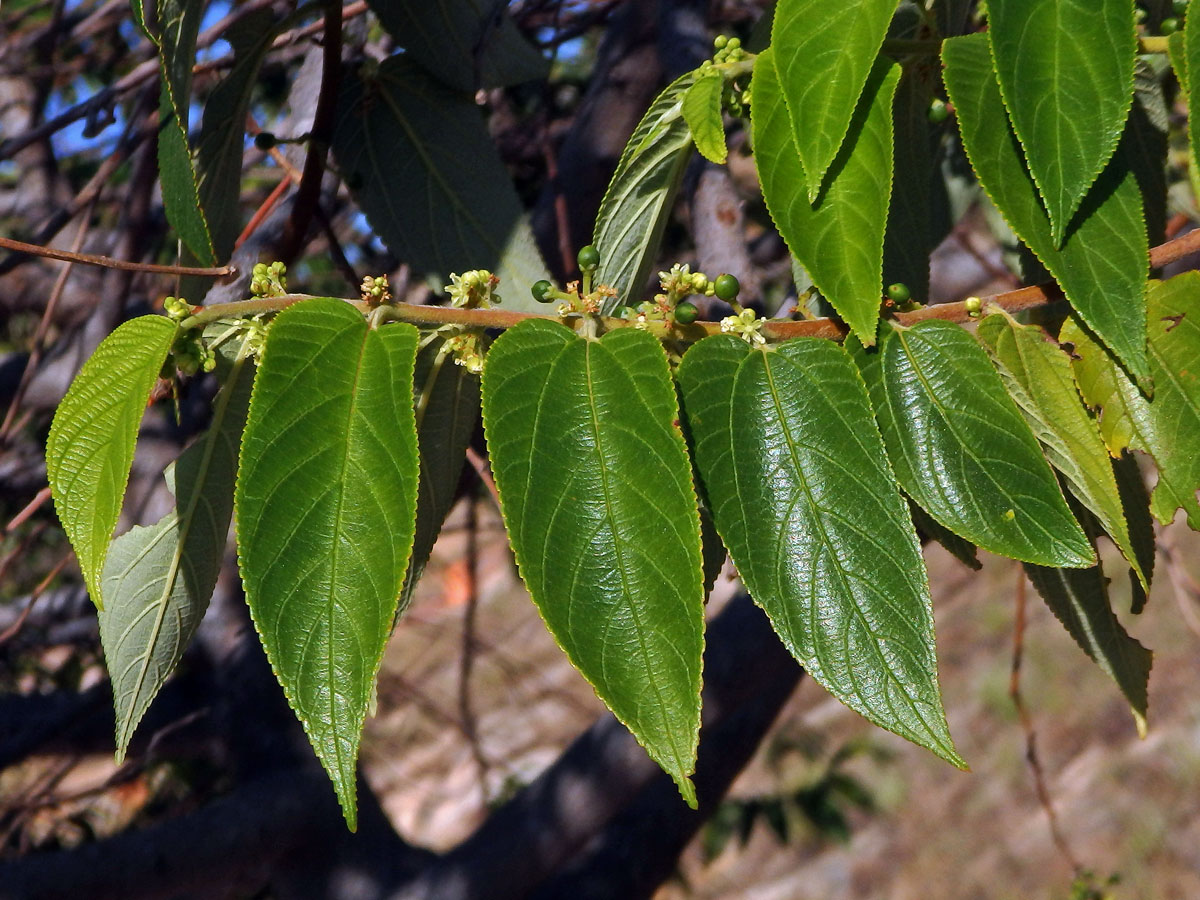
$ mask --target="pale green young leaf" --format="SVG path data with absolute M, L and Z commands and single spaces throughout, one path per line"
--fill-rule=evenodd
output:
M 373 229 L 396 255 L 420 275 L 432 273 L 443 279 L 450 273 L 488 267 L 500 276 L 505 301 L 528 297 L 532 284 L 547 276 L 513 184 L 492 143 L 479 107 L 468 97 L 444 87 L 404 55 L 387 59 L 373 73 L 366 67 L 345 76 L 332 145 L 339 166 Z
M 144 713 L 180 659 L 203 616 L 222 565 L 232 513 L 234 483 L 241 436 L 254 377 L 254 365 L 239 355 L 224 375 L 225 384 L 215 400 L 210 428 L 167 472 L 176 500 L 175 508 L 151 527 L 136 526 L 112 542 L 103 571 L 104 608 L 99 614 L 100 636 L 113 688 L 116 723 L 117 760 L 119 764 Z
M 954 103 L 966 151 L 982 185 L 1014 231 L 1048 269 L 1085 323 L 1115 352 L 1132 373 L 1140 377 L 1148 373 L 1145 344 L 1145 284 L 1149 265 L 1148 242 L 1137 180 L 1119 150 L 1096 182 L 1060 249 L 1057 245 L 1034 185 L 1026 169 L 1008 121 L 994 73 L 986 35 L 978 34 L 945 41 L 943 48 L 944 79 L 951 98 Z
M 397 613 L 398 618 L 406 609 L 454 498 L 469 443 L 479 418 L 480 404 L 480 383 L 479 376 L 456 364 L 444 341 L 439 339 L 422 348 L 417 357 L 413 381 L 417 431 L 420 454 L 420 482 L 413 550 Z
M 1190 271 L 1165 282 L 1155 283 L 1148 295 L 1150 371 L 1154 386 L 1154 399 L 1149 401 L 1099 344 L 1071 320 L 1064 324 L 1059 340 L 1074 346 L 1073 372 L 1084 399 L 1099 411 L 1100 429 L 1111 454 L 1116 455 L 1128 447 L 1153 456 L 1160 475 L 1152 495 L 1151 511 L 1161 523 L 1171 522 L 1178 508 L 1184 508 L 1190 528 L 1200 530 L 1200 502 L 1196 501 L 1200 483 L 1200 390 L 1196 362 L 1200 355 L 1200 273 Z
M 617 294 L 605 302 L 600 312 L 608 314 L 619 305 L 636 303 L 651 271 L 685 166 L 693 149 L 692 133 L 682 111 L 684 97 L 699 76 L 698 70 L 683 74 L 664 89 L 647 110 L 626 145 L 601 203 L 594 227 L 593 243 L 600 253 L 600 264 L 595 276 L 596 282 L 614 288 Z
M 1150 583 L 1133 545 L 1109 455 L 1096 422 L 1084 406 L 1072 376 L 1070 358 L 1036 326 L 1023 326 L 1003 313 L 988 316 L 977 328 L 977 336 L 988 350 L 1010 396 L 1020 408 L 1052 465 L 1064 476 L 1073 495 L 1094 514 L 1106 533 L 1111 536 L 1147 590 Z
M 47 475 L 58 515 L 77 558 L 93 602 L 102 609 L 101 575 L 112 534 L 117 523 L 132 461 L 138 430 L 148 398 L 177 333 L 174 323 L 162 316 L 143 316 L 122 324 L 100 344 L 76 377 L 56 411 L 46 446 Z
M 725 80 L 716 70 L 699 76 L 683 95 L 681 111 L 697 149 L 705 158 L 717 164 L 725 164 L 728 155 L 723 116 L 723 95 Z
M 344 301 L 322 298 L 299 303 L 281 312 L 272 324 L 255 383 L 242 444 L 235 496 L 239 563 L 250 612 L 273 669 L 331 779 L 351 830 L 356 826 L 355 767 L 361 731 L 384 646 L 391 629 L 412 546 L 418 490 L 419 460 L 411 390 L 418 331 L 405 323 L 370 330 L 361 314 Z
M 892 183 L 892 103 L 901 67 L 880 57 L 870 74 L 844 144 L 829 171 L 828 182 L 815 206 L 810 204 L 776 66 L 776 48 L 770 48 L 757 56 L 752 84 L 752 121 L 756 163 L 766 205 L 781 235 L 819 289 L 864 344 L 873 345 L 882 296 L 883 245 Z
M 832 4 L 822 0 L 778 0 L 773 23 L 771 42 L 789 129 L 802 165 L 803 193 L 810 202 L 815 202 L 845 139 L 852 130 L 852 121 L 896 7 L 898 0 L 846 0 Z
M 696 806 L 695 790 L 689 777 L 694 770 L 698 738 L 704 617 L 700 525 L 690 463 L 679 426 L 675 392 L 661 344 L 647 332 L 617 328 L 598 341 L 581 338 L 554 321 L 528 320 L 505 332 L 489 351 L 483 379 L 483 414 L 489 451 L 508 533 L 523 578 L 551 633 L 604 702 L 673 779 L 689 805 Z
M 804 337 L 778 345 L 773 351 L 753 350 L 737 337 L 721 335 L 705 339 L 688 351 L 678 373 L 695 456 L 715 523 L 752 596 L 766 610 L 778 635 L 810 675 L 850 708 L 958 766 L 965 766 L 951 741 L 938 686 L 931 599 L 919 545 L 906 505 L 887 462 L 863 382 L 851 359 L 834 342 Z
M 1117 684 L 1130 706 L 1139 736 L 1145 737 L 1148 702 L 1148 683 L 1153 654 L 1125 630 L 1113 612 L 1108 591 L 1108 582 L 1099 565 L 1084 569 L 1047 568 L 1026 563 L 1024 568 L 1032 583 L 1053 613 L 1084 652 Z
M 962 327 L 940 320 L 929 319 L 910 327 L 888 331 L 880 352 L 878 378 L 866 379 L 891 463 L 904 490 L 938 522 L 982 548 L 1001 555 L 1045 565 L 1080 567 L 1096 563 L 1089 541 L 1067 507 L 1056 480 L 1022 414 L 1013 403 L 983 349 Z M 855 350 L 857 356 L 870 355 L 868 350 Z
M 471 93 L 481 88 L 503 87 L 542 78 L 549 72 L 549 62 L 524 36 L 504 7 L 489 0 L 371 0 L 369 5 L 381 23 L 413 59 L 439 80 L 457 90 Z
M 1128 0 L 991 0 L 988 6 L 988 30 L 995 71 L 1012 126 L 1021 143 L 1030 173 L 1045 204 L 1054 246 L 1060 246 L 1083 199 L 1116 150 L 1131 106 L 1137 43 L 1133 3 Z

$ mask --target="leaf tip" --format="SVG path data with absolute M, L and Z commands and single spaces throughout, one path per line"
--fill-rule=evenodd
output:
M 691 810 L 698 810 L 698 802 L 695 787 L 690 777 L 682 775 L 677 776 L 673 775 L 682 798 Z

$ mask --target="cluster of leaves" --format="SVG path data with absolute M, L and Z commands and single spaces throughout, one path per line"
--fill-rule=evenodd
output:
M 1143 178 L 1147 123 L 1133 103 L 1139 46 L 1131 0 L 992 0 L 986 33 L 958 2 L 778 0 L 769 46 L 754 56 L 724 41 L 716 58 L 673 82 L 650 107 L 621 157 L 595 226 L 602 316 L 526 317 L 493 342 L 480 377 L 459 362 L 464 343 L 477 360 L 490 317 L 420 333 L 402 308 L 282 296 L 264 342 L 261 323 L 211 315 L 137 318 L 115 331 L 85 366 L 57 412 L 46 455 L 56 504 L 96 604 L 118 712 L 119 753 L 192 635 L 213 587 L 234 509 L 239 562 L 250 610 L 271 664 L 355 825 L 354 763 L 383 648 L 435 540 L 480 411 L 511 545 L 534 602 L 571 661 L 694 805 L 706 588 L 726 549 L 786 646 L 820 684 L 853 710 L 961 767 L 940 699 L 929 585 L 914 522 L 971 559 L 975 546 L 1018 560 L 1080 646 L 1116 681 L 1144 730 L 1150 655 L 1116 620 L 1094 545 L 1106 533 L 1123 553 L 1143 600 L 1153 571 L 1152 513 L 1166 523 L 1181 506 L 1200 528 L 1200 381 L 1200 274 L 1151 283 L 1144 207 L 1164 202 Z M 487 138 L 450 51 L 462 45 L 483 83 L 505 83 L 521 53 L 479 58 L 460 34 L 444 34 L 347 78 L 333 147 L 371 222 L 396 253 L 421 268 L 459 269 L 493 258 L 512 299 L 543 276 L 531 257 L 517 199 L 503 173 L 455 162 Z M 657 336 L 610 312 L 640 300 L 686 163 L 697 146 L 711 160 L 725 159 L 726 112 L 747 113 L 765 203 L 789 248 L 849 331 L 844 343 L 809 337 L 766 343 L 752 314 L 738 318 L 740 334 L 690 324 Z M 918 267 L 912 293 L 924 299 L 937 210 L 921 196 L 947 137 L 925 117 L 941 87 L 928 54 L 940 52 L 948 95 L 974 177 L 1069 301 L 1057 338 L 987 306 L 976 333 L 935 317 L 880 321 L 883 285 Z M 210 431 L 168 473 L 179 503 L 163 521 L 112 540 L 145 400 L 169 355 L 199 339 L 214 351 L 223 382 Z M 400 36 L 435 24 L 416 4 L 378 4 L 377 15 Z M 217 221 L 204 195 L 207 111 L 188 214 Z M 1176 47 L 1187 95 L 1200 37 L 1186 26 Z M 1153 458 L 1159 483 L 1148 498 L 1131 449 Z M 158 38 L 168 76 L 187 37 Z M 397 178 L 414 201 L 394 206 Z M 197 256 L 185 221 L 171 220 Z

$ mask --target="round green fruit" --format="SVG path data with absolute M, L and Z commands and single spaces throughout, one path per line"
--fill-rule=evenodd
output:
M 696 322 L 699 312 L 698 308 L 693 303 L 686 301 L 682 301 L 675 306 L 674 311 L 674 319 L 676 323 L 686 325 Z
M 588 245 L 580 249 L 577 257 L 577 261 L 581 271 L 587 272 L 595 270 L 599 266 L 600 260 L 600 256 L 598 251 L 594 245 Z
M 740 284 L 737 278 L 731 274 L 726 273 L 717 277 L 713 284 L 715 295 L 720 299 L 727 302 L 734 300 L 738 295 L 740 291 Z
M 893 283 L 887 287 L 887 297 L 893 302 L 898 304 L 907 303 L 911 298 L 911 293 L 909 288 L 903 283 Z
M 553 301 L 554 286 L 550 281 L 542 279 L 534 283 L 531 288 L 531 294 L 536 301 L 542 303 L 549 303 Z

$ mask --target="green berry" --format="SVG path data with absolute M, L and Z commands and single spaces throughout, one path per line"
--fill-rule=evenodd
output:
M 261 151 L 268 151 L 276 146 L 277 142 L 276 136 L 272 132 L 266 131 L 260 131 L 254 138 L 254 146 Z
M 553 302 L 554 298 L 552 295 L 555 289 L 553 284 L 549 281 L 544 279 L 536 282 L 532 285 L 531 294 L 536 301 L 542 303 L 548 303 Z
M 740 284 L 737 278 L 731 274 L 726 273 L 717 277 L 714 283 L 714 291 L 717 297 L 722 300 L 728 302 L 733 301 L 738 295 L 740 291 Z
M 720 50 L 725 48 L 729 40 L 727 36 L 722 34 L 715 37 L 713 44 L 715 49 Z
M 594 271 L 600 265 L 600 256 L 598 251 L 595 246 L 590 244 L 581 248 L 577 256 L 577 261 L 581 271 L 585 272 Z
M 1161 24 L 1160 29 L 1162 35 L 1170 35 L 1179 31 L 1181 27 L 1180 20 L 1174 16 L 1163 20 Z
M 674 309 L 674 319 L 676 323 L 686 325 L 695 322 L 699 313 L 698 309 L 692 302 L 684 301 L 677 304 Z
M 730 50 L 735 50 L 741 48 L 741 43 L 739 38 L 735 37 L 730 37 L 727 42 L 726 47 Z
M 904 283 L 893 283 L 887 287 L 887 295 L 889 299 L 895 303 L 900 304 L 907 303 L 911 298 L 911 293 L 909 288 Z
M 934 99 L 931 103 L 927 111 L 927 117 L 930 122 L 934 124 L 939 124 L 945 121 L 949 117 L 950 113 L 946 103 L 940 99 Z

